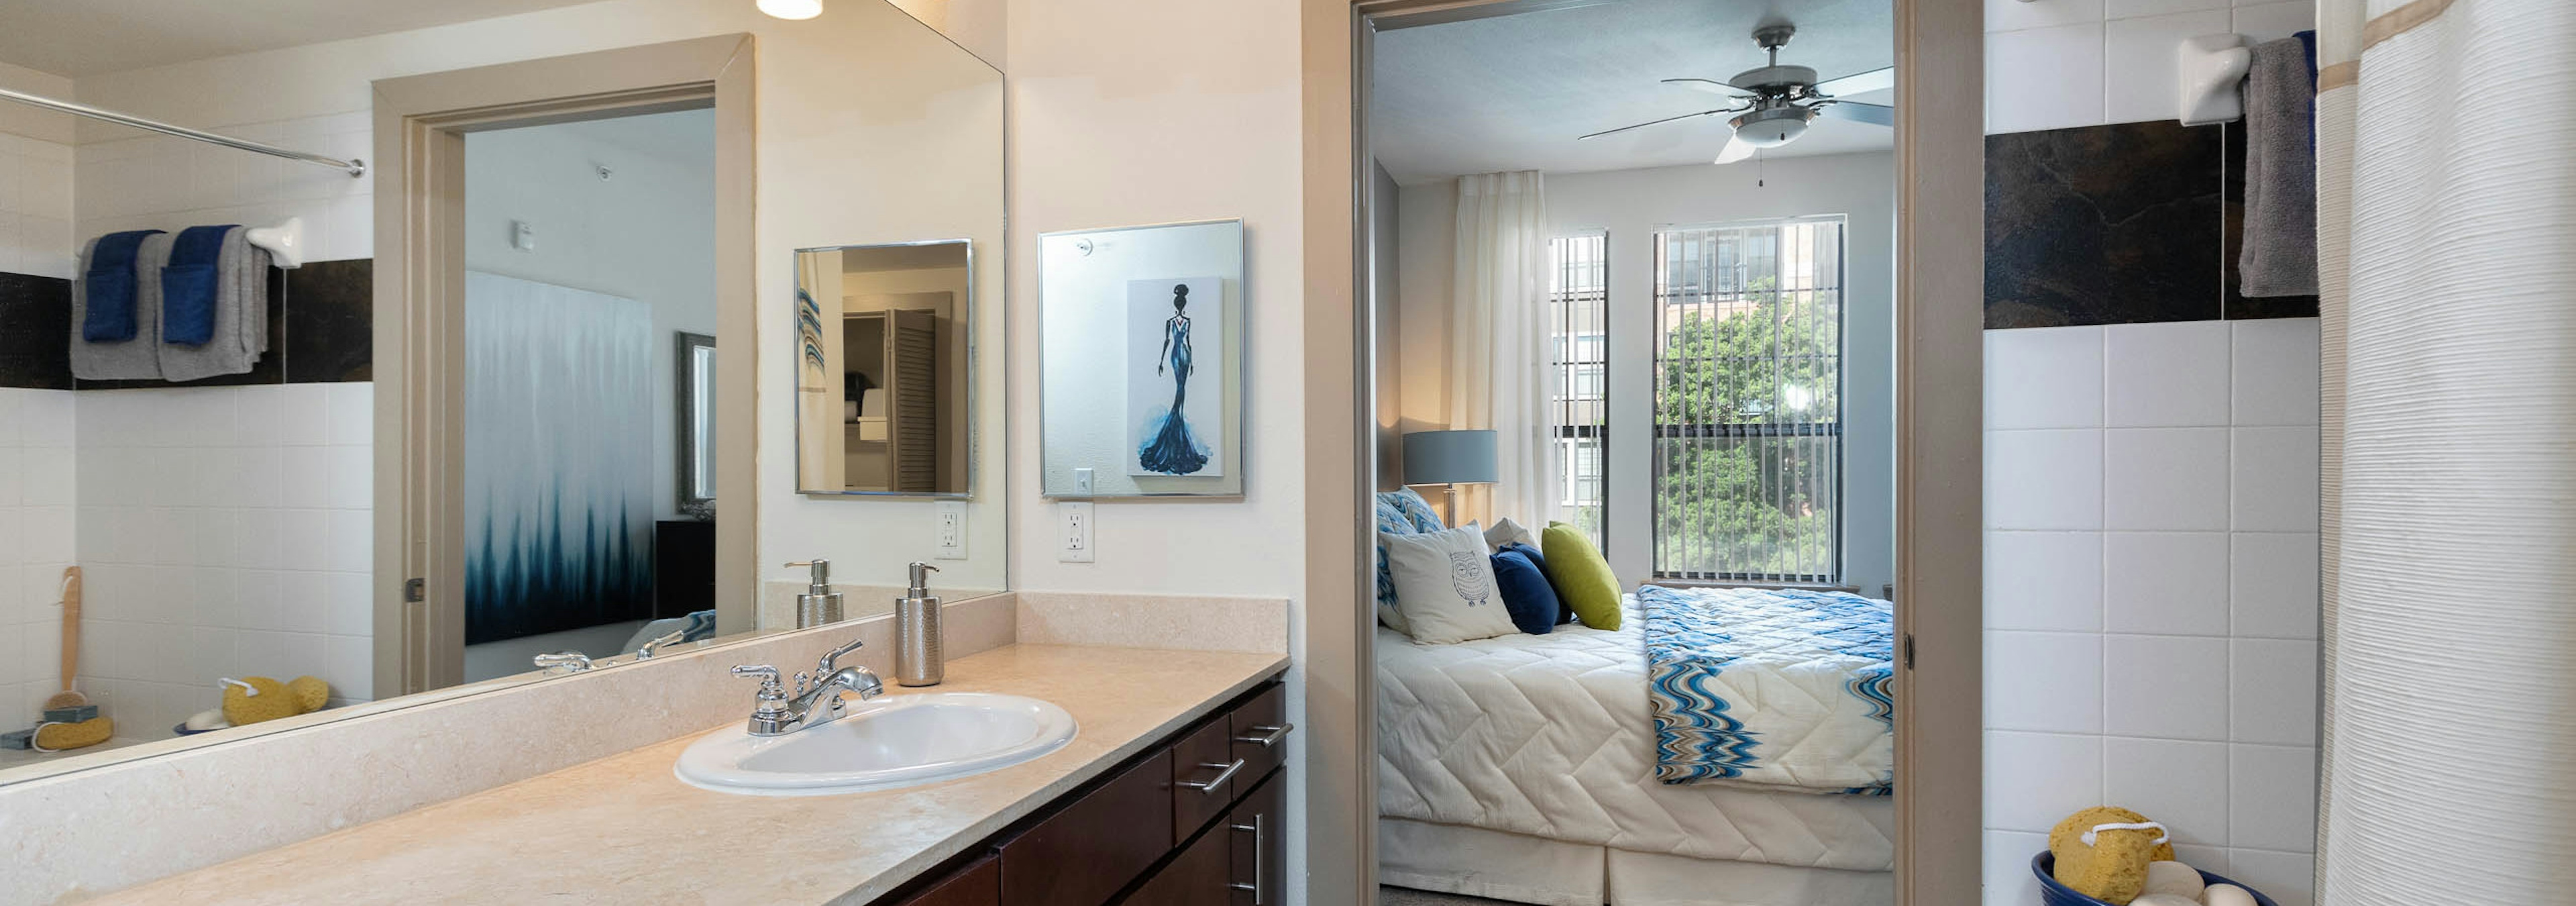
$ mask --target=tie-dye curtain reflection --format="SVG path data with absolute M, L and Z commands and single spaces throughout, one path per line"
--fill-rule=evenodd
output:
M 467 275 L 464 499 L 467 644 L 650 617 L 652 508 L 651 323 L 649 307 L 633 300 L 475 271 Z

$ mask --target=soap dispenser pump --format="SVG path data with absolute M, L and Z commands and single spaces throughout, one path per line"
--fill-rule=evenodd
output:
M 844 618 L 843 593 L 832 591 L 829 582 L 829 560 L 819 558 L 814 560 L 786 563 L 787 567 L 810 567 L 809 589 L 796 597 L 796 627 L 806 628 L 840 622 Z
M 926 573 L 938 571 L 937 567 L 921 562 L 912 562 L 909 567 L 909 586 L 904 596 L 897 600 L 896 612 L 898 639 L 897 664 L 897 681 L 900 686 L 913 687 L 937 685 L 944 679 L 944 657 L 940 598 L 928 593 Z

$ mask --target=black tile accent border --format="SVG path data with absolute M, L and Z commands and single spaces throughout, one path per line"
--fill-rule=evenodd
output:
M 183 382 L 152 380 L 74 380 L 69 367 L 70 319 L 69 280 L 0 272 L 0 387 L 78 390 L 367 381 L 372 379 L 372 259 L 309 262 L 294 271 L 270 270 L 267 292 L 269 351 L 247 373 Z
M 68 342 L 70 323 L 69 280 L 58 278 L 0 272 L 0 387 L 70 390 L 76 386 L 69 367 Z
M 2219 253 L 2222 245 L 2224 138 L 2218 128 L 2147 122 L 1992 135 L 1986 141 L 1985 327 L 1990 329 L 2218 319 L 2222 316 Z

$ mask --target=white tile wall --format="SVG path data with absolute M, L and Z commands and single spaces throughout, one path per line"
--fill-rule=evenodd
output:
M 2313 4 L 2307 0 L 2253 1 L 2205 0 L 1986 0 L 1986 130 L 1989 134 L 2178 118 L 2175 51 L 2181 40 L 2199 35 L 2235 32 L 2257 41 L 2281 38 L 2313 26 Z
M 60 577 L 72 561 L 77 518 L 69 478 L 75 432 L 75 410 L 72 391 L 0 388 L 0 729 L 32 726 L 42 701 L 59 690 L 60 642 Z
M 2021 906 L 2038 901 L 2028 862 L 2055 821 L 2077 808 L 2105 803 L 2138 809 L 2174 827 L 2186 861 L 2248 881 L 2285 904 L 2309 905 L 2315 732 L 2317 323 L 2313 318 L 1989 331 L 1987 335 L 1986 903 Z
M 68 279 L 73 269 L 76 247 L 73 240 L 74 186 L 73 149 L 68 145 L 0 132 L 0 271 Z
M 83 238 L 126 229 L 153 228 L 173 230 L 192 225 L 224 223 L 267 225 L 298 215 L 306 221 L 310 261 L 372 257 L 371 181 L 328 168 L 168 137 L 148 135 L 79 145 L 75 221 Z M 212 130 L 343 159 L 372 157 L 371 114 L 364 110 L 278 122 L 214 125 Z
M 79 393 L 79 552 L 88 575 L 82 681 L 134 735 L 157 736 L 189 715 L 220 703 L 216 680 L 223 676 L 323 677 L 342 701 L 371 698 L 372 614 L 369 591 L 371 383 L 88 390 Z

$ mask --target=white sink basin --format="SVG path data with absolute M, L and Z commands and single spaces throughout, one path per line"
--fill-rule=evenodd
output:
M 1042 756 L 1069 743 L 1077 733 L 1074 719 L 1060 707 L 1037 699 L 999 694 L 933 692 L 889 695 L 868 702 L 850 701 L 847 715 L 837 721 L 779 736 L 757 737 L 736 726 L 708 734 L 684 750 L 673 769 L 681 780 L 704 789 L 753 795 L 825 795 L 900 787 L 947 780 L 995 770 Z

